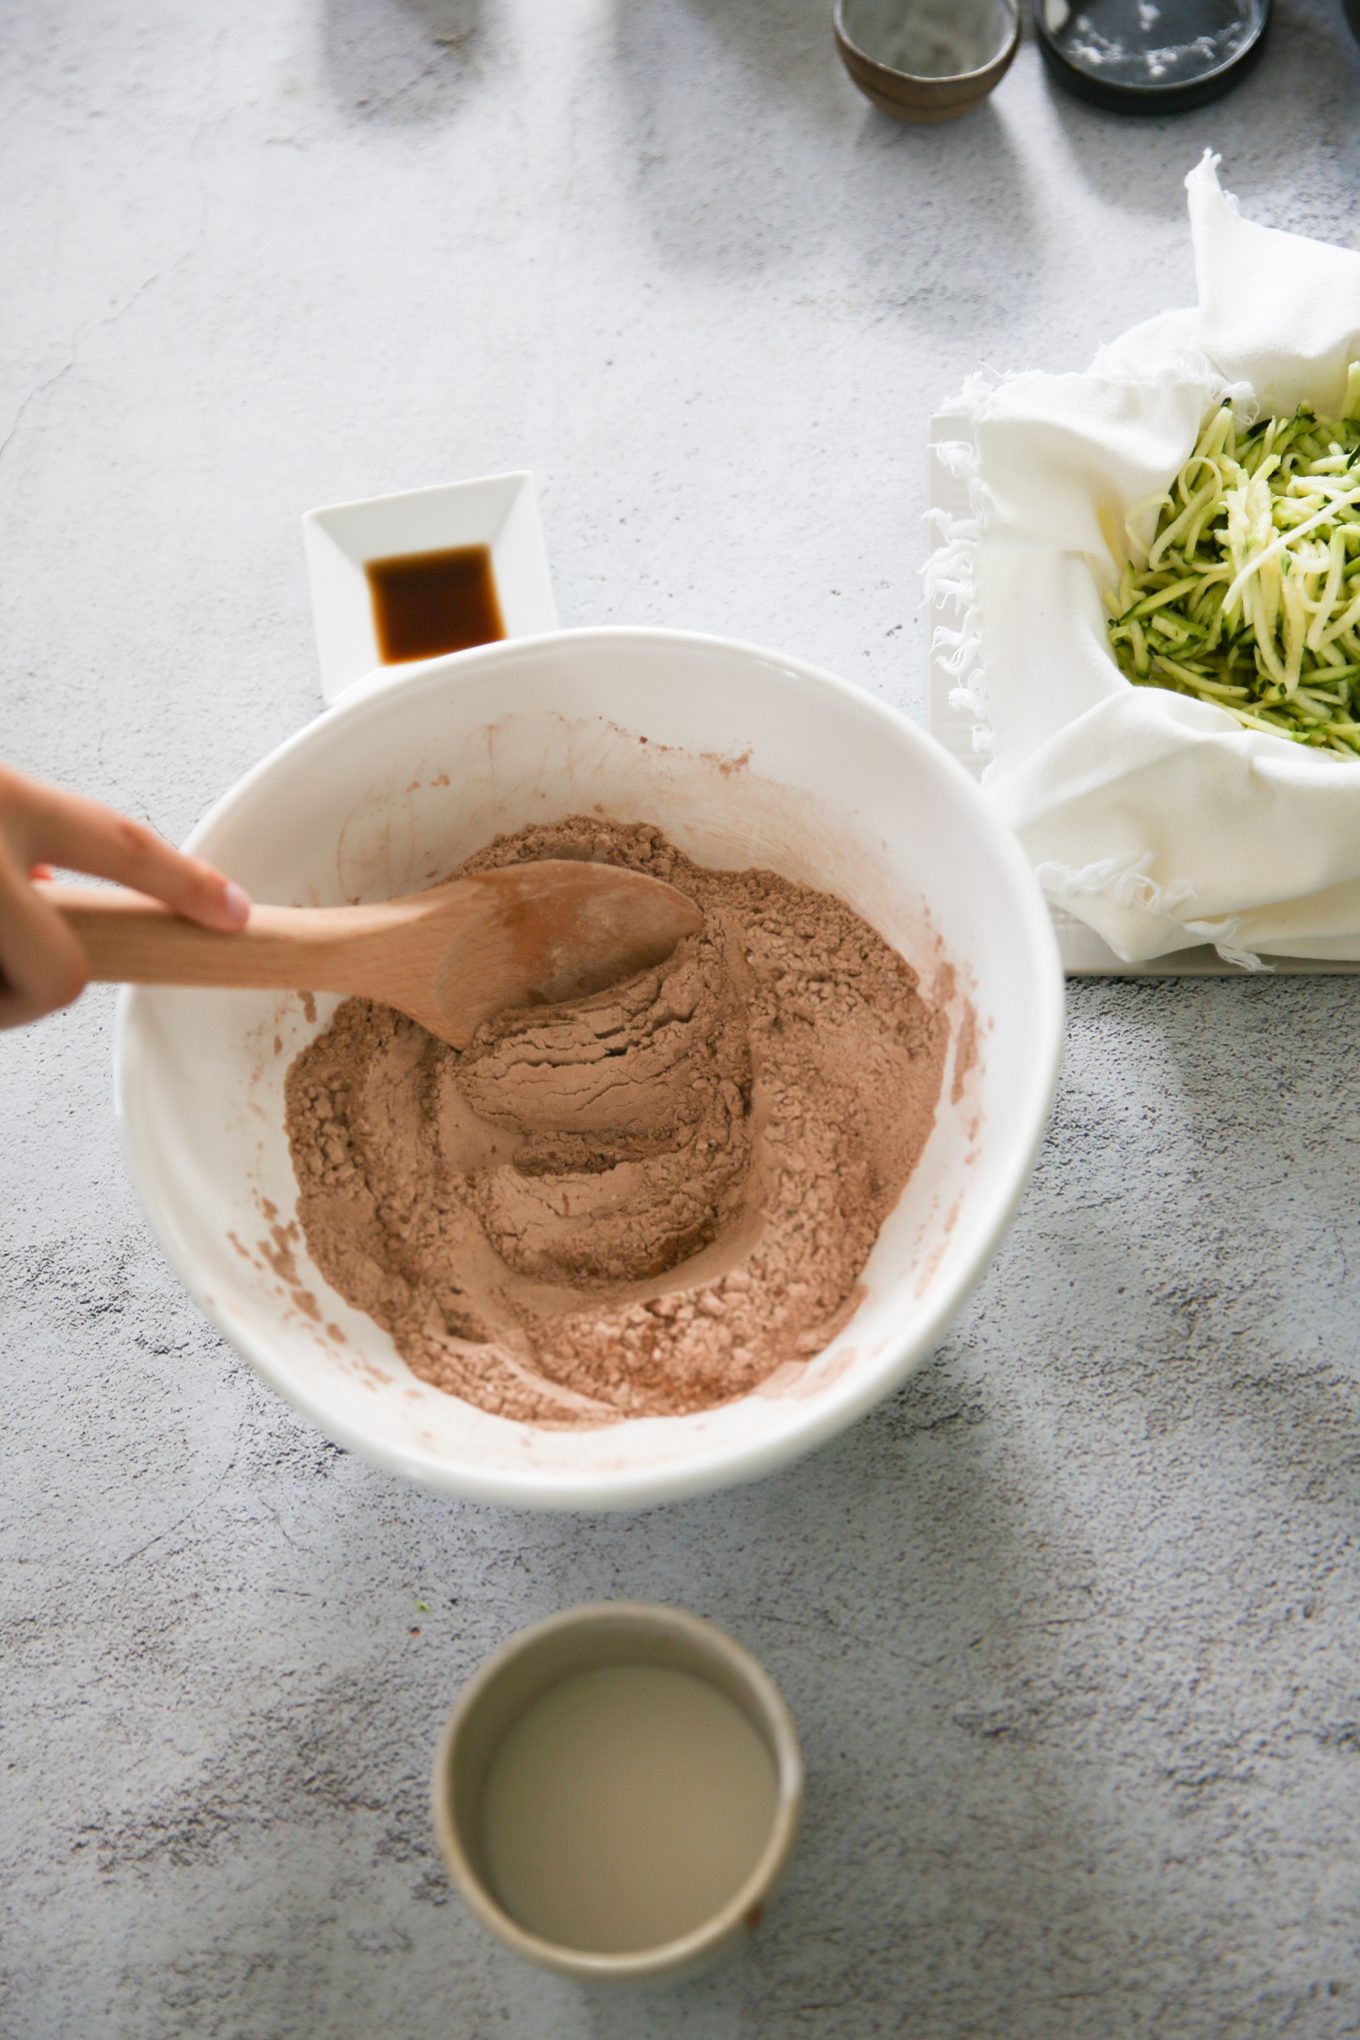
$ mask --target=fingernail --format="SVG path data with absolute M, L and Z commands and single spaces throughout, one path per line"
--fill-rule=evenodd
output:
M 241 927 L 245 925 L 250 913 L 251 903 L 248 894 L 236 883 L 228 881 L 224 887 L 223 902 L 232 926 Z

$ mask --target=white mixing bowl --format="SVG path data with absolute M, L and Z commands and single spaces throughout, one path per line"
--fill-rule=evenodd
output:
M 130 1171 L 154 1229 L 190 1293 L 260 1376 L 333 1440 L 425 1485 L 484 1500 L 568 1508 L 637 1507 L 768 1473 L 837 1433 L 892 1390 L 931 1350 L 993 1253 L 1026 1181 L 1049 1111 L 1060 1051 L 1063 983 L 1047 910 L 1018 846 L 962 770 L 911 723 L 864 693 L 800 663 L 732 642 L 666 631 L 613 629 L 560 633 L 460 653 L 405 678 L 377 674 L 246 775 L 197 828 L 190 847 L 232 872 L 260 900 L 323 905 L 406 893 L 433 881 L 496 834 L 584 810 L 655 823 L 692 859 L 720 867 L 760 865 L 843 896 L 950 1001 L 954 1038 L 936 1125 L 917 1170 L 877 1241 L 851 1322 L 821 1355 L 785 1365 L 755 1394 L 700 1415 L 630 1421 L 591 1431 L 544 1431 L 482 1412 L 415 1380 L 378 1325 L 336 1295 L 288 1229 L 297 1201 L 283 1125 L 283 1081 L 291 1058 L 325 1023 L 336 1001 L 319 997 L 311 1020 L 297 995 L 137 988 L 122 995 L 115 1046 L 117 1095 Z M 977 1059 L 959 1071 L 953 1054 L 975 1014 Z

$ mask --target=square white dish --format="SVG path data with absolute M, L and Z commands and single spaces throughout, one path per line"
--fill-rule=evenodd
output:
M 328 705 L 382 664 L 366 568 L 369 560 L 480 544 L 489 547 L 506 638 L 539 635 L 559 628 L 533 475 L 521 471 L 312 509 L 303 516 L 302 526 L 324 698 Z M 431 661 L 402 661 L 402 671 L 417 670 Z

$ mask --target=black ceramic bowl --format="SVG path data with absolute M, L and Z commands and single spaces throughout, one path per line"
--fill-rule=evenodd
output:
M 1208 102 L 1240 81 L 1260 55 L 1270 16 L 1271 0 L 1035 0 L 1034 19 L 1041 50 L 1050 70 L 1069 89 L 1096 105 L 1119 111 L 1157 113 L 1187 109 Z M 1360 0 L 1345 0 L 1345 4 L 1360 16 Z

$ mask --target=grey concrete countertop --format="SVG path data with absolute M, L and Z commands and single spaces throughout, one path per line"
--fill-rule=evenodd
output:
M 10 2036 L 756 2036 L 1306 2036 L 1360 2032 L 1360 1225 L 1360 1117 L 1353 980 L 1080 985 L 1053 1130 L 1008 1244 L 936 1359 L 882 1409 L 800 1468 L 734 1495 L 621 1520 L 537 1519 L 430 1498 L 331 1448 L 258 1385 L 184 1298 L 150 1241 L 121 1168 L 109 1096 L 109 994 L 0 1046 L 4 1444 L 0 1491 L 0 2033 Z M 1057 95 L 1030 40 L 995 99 L 949 129 L 904 131 L 866 107 L 839 71 L 824 0 L 150 0 L 116 8 L 44 0 L 7 10 L 0 56 L 0 753 L 184 833 L 216 794 L 320 706 L 296 519 L 309 504 L 523 464 L 538 472 L 563 622 L 642 621 L 723 631 L 793 650 L 922 713 L 919 595 L 924 421 L 975 364 L 1062 366 L 1193 287 L 1180 180 L 1207 144 L 1256 218 L 1353 240 L 1360 175 L 1360 55 L 1328 0 L 1281 0 L 1265 61 L 1233 97 L 1184 118 L 1129 122 Z M 478 1933 L 445 1884 L 427 1820 L 426 1774 L 439 1723 L 468 1669 L 520 1623 L 581 1598 L 664 1597 L 718 1618 L 770 1665 L 801 1723 L 812 1789 L 793 1879 L 747 1960 L 678 1992 L 599 1999 L 522 1968 Z

